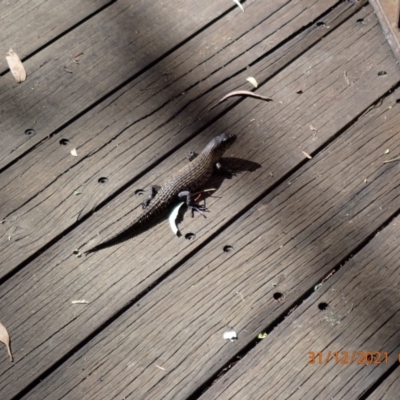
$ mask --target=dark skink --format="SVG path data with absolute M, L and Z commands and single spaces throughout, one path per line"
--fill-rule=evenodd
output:
M 214 170 L 215 166 L 220 167 L 219 162 L 224 153 L 236 140 L 236 135 L 224 133 L 213 139 L 195 159 L 172 176 L 161 188 L 157 193 L 154 187 L 150 188 L 149 199 L 143 203 L 144 210 L 130 225 L 120 232 L 106 241 L 86 251 L 85 254 L 90 253 L 119 244 L 134 237 L 150 228 L 159 217 L 166 212 L 173 202 L 179 199 L 184 199 L 187 205 L 191 209 L 198 209 L 192 202 L 192 194 L 203 186 L 210 178 Z

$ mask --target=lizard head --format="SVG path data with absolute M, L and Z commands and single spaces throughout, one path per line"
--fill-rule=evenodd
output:
M 222 134 L 214 138 L 215 139 L 211 142 L 213 145 L 214 150 L 221 156 L 222 156 L 227 149 L 234 143 L 236 139 L 236 135 L 228 133 L 222 133 Z
M 204 149 L 202 153 L 204 155 L 211 158 L 209 161 L 213 163 L 218 162 L 228 148 L 233 144 L 236 139 L 236 135 L 227 133 L 222 134 L 217 136 L 210 142 L 208 144 Z

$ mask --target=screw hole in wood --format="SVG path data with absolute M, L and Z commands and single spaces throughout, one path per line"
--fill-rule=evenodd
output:
M 101 184 L 106 184 L 108 182 L 108 178 L 106 177 L 102 177 L 98 179 L 98 182 Z
M 63 146 L 67 145 L 69 142 L 69 140 L 65 138 L 61 139 L 60 138 L 59 144 Z
M 31 137 L 35 135 L 36 133 L 34 129 L 29 129 L 25 130 L 25 135 L 26 135 Z
M 139 189 L 135 191 L 135 195 L 138 196 L 142 196 L 144 195 L 144 191 L 143 189 Z
M 229 253 L 233 251 L 234 250 L 233 246 L 227 245 L 225 246 L 224 246 L 223 250 L 225 253 Z
M 273 294 L 273 298 L 278 301 L 282 300 L 284 296 L 283 295 L 282 293 L 278 292 L 277 292 Z
M 378 74 L 378 76 L 382 76 L 387 75 L 387 72 L 385 71 L 379 71 Z
M 196 235 L 192 233 L 189 233 L 185 235 L 185 239 L 186 239 L 190 241 L 194 241 L 196 239 Z
M 322 302 L 318 304 L 318 306 L 319 310 L 324 311 L 328 308 L 328 304 L 324 302 Z

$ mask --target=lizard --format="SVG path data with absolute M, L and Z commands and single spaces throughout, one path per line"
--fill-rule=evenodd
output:
M 130 224 L 126 228 L 107 240 L 84 252 L 86 255 L 93 252 L 120 244 L 149 229 L 157 218 L 162 214 L 178 199 L 184 200 L 190 210 L 203 211 L 205 210 L 193 204 L 192 196 L 194 192 L 202 187 L 211 177 L 215 167 L 222 171 L 222 167 L 219 162 L 224 153 L 236 141 L 236 135 L 228 133 L 224 133 L 215 137 L 194 160 L 182 168 L 163 184 L 160 190 L 157 190 L 155 185 L 149 188 L 149 198 L 142 203 L 144 211 Z

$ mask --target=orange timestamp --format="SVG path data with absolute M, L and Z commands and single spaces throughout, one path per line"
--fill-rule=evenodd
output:
M 336 364 L 349 365 L 353 364 L 364 365 L 368 365 L 389 364 L 389 352 L 378 352 L 355 351 L 351 352 L 343 351 L 339 352 L 335 351 L 317 352 L 310 351 L 308 354 L 309 357 L 308 362 L 309 365 L 316 364 L 328 364 L 330 361 Z M 398 354 L 398 361 L 400 361 L 400 354 Z

